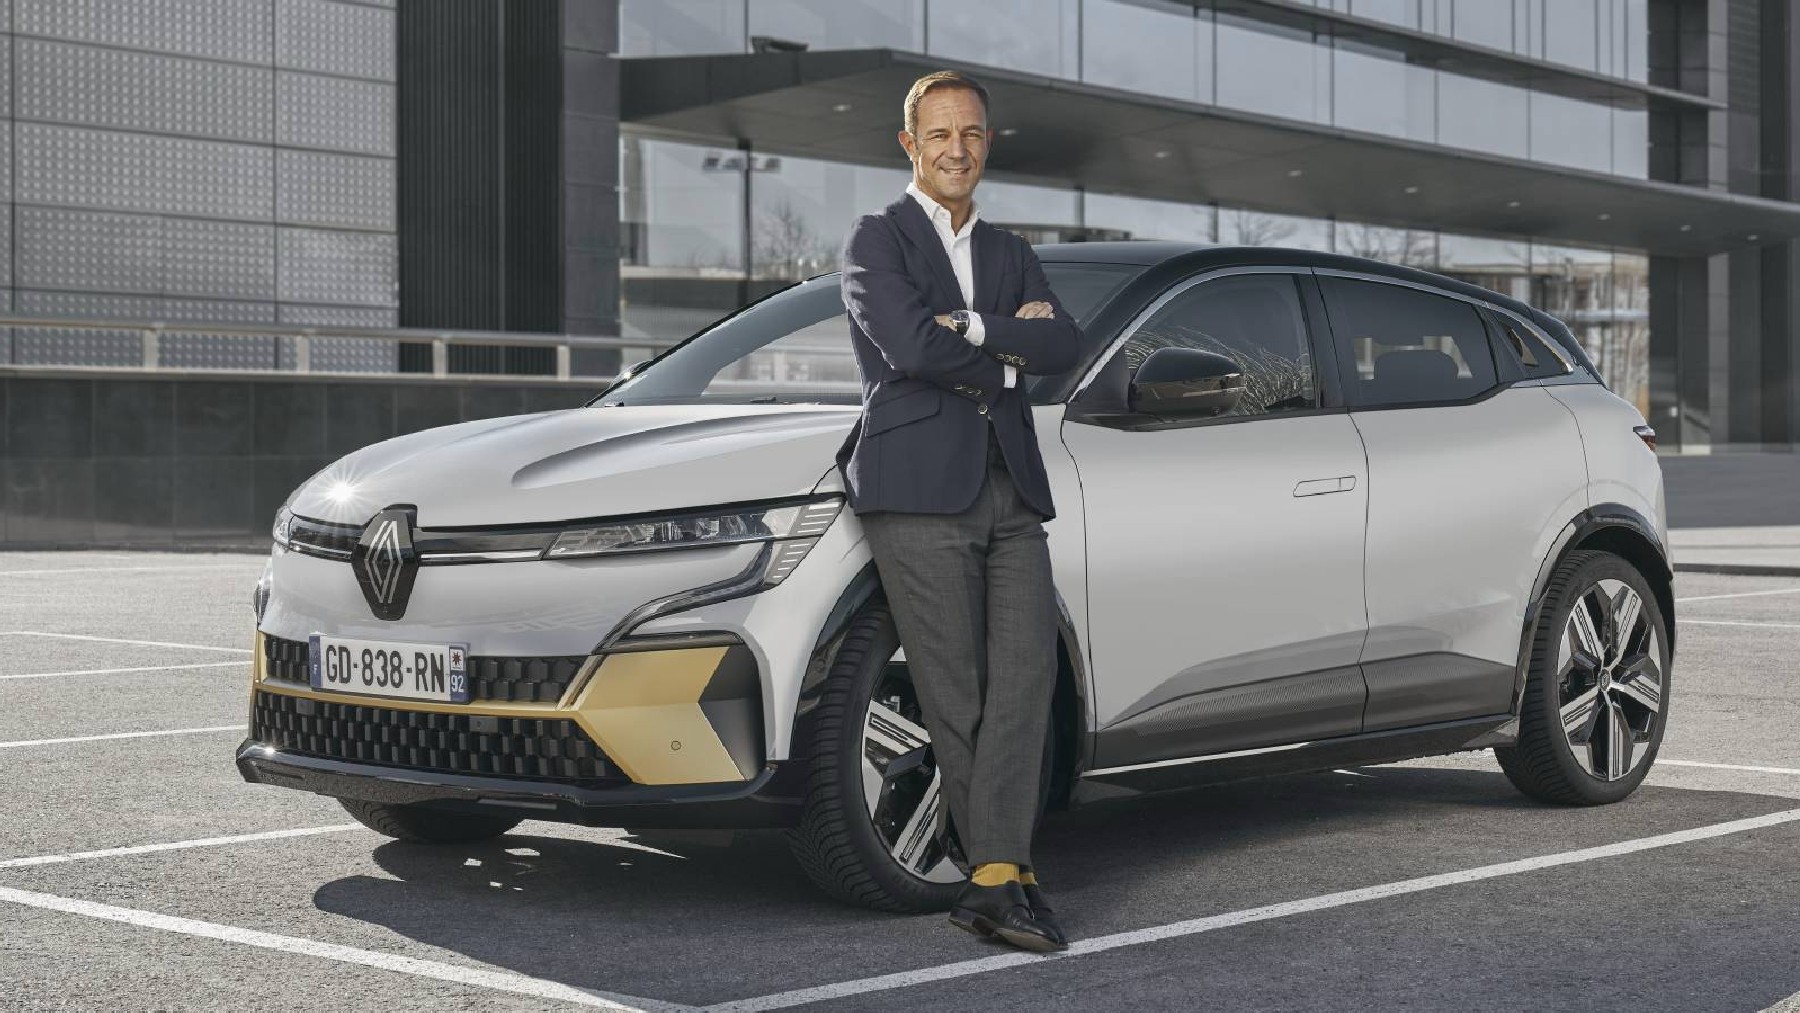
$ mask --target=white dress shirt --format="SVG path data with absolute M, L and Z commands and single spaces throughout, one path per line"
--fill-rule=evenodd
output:
M 972 205 L 970 215 L 959 232 L 952 228 L 952 213 L 920 190 L 915 181 L 907 185 L 906 192 L 916 200 L 932 222 L 949 258 L 966 306 L 971 308 L 969 327 L 964 338 L 979 348 L 985 338 L 985 326 L 980 313 L 973 312 L 974 290 L 972 255 L 972 232 L 980 213 L 978 205 Z M 1010 388 L 1016 384 L 1016 368 L 1009 364 L 1003 364 L 1004 386 Z

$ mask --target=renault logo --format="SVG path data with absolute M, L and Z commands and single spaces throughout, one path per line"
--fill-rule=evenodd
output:
M 366 526 L 352 556 L 353 571 L 373 614 L 383 620 L 399 620 L 404 616 L 418 567 L 418 559 L 412 540 L 415 507 L 395 506 L 379 512 Z

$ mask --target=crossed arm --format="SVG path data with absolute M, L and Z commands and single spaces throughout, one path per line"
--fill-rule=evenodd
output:
M 890 367 L 909 377 L 931 381 L 950 390 L 969 385 L 979 391 L 998 391 L 1006 377 L 1003 362 L 1027 373 L 1061 373 L 1075 363 L 1079 331 L 1051 293 L 1035 255 L 1026 250 L 1024 305 L 1016 316 L 982 315 L 984 335 L 979 348 L 949 328 L 947 315 L 933 315 L 904 265 L 898 241 L 887 225 L 875 216 L 865 216 L 853 228 L 843 249 L 842 298 L 854 323 L 869 337 Z

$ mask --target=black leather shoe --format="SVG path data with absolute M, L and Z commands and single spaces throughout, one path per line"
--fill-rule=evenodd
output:
M 1066 947 L 1069 940 L 1059 923 L 1055 921 L 1053 910 L 1048 904 L 1039 886 L 1035 884 L 1022 884 L 1022 891 L 1026 898 L 1034 920 L 1048 930 L 1056 941 Z
M 997 938 L 1016 947 L 1035 952 L 1049 952 L 1067 949 L 1067 944 L 1035 917 L 1020 882 L 1010 881 L 996 886 L 983 886 L 970 882 L 959 895 L 948 917 L 951 923 L 978 936 Z

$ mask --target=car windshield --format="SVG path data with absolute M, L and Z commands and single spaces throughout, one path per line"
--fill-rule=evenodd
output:
M 837 275 L 831 274 L 800 283 L 772 295 L 715 324 L 665 352 L 631 378 L 612 387 L 591 404 L 630 405 L 741 403 L 805 403 L 858 405 L 863 394 Z M 1065 309 L 1085 328 L 1112 294 L 1143 268 L 1132 265 L 1054 262 L 1044 264 L 1046 277 Z M 1029 394 L 1049 390 L 1048 376 L 1021 376 Z

